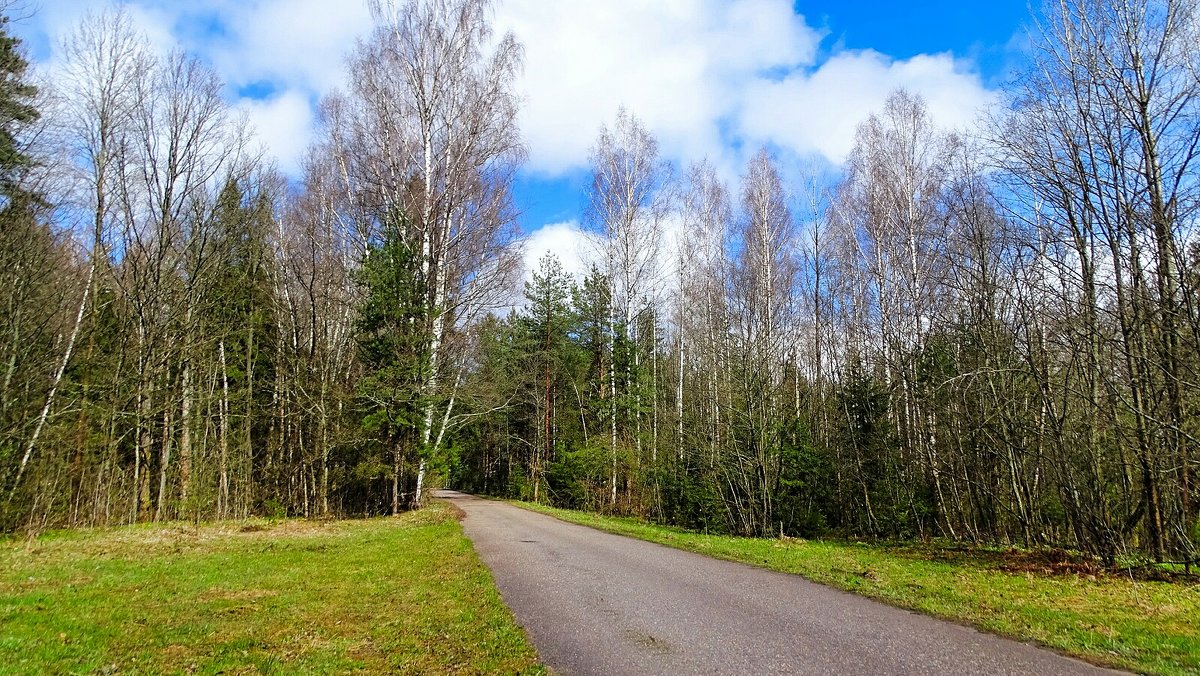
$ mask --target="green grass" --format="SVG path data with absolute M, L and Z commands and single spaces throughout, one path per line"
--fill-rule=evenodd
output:
M 522 506 L 575 523 L 720 558 L 790 573 L 904 608 L 971 625 L 990 632 L 1027 641 L 1033 641 L 1095 663 L 1150 673 L 1179 674 L 1200 673 L 1200 584 L 1192 583 L 1135 581 L 1125 577 L 1097 574 L 1064 573 L 1050 563 L 1041 570 L 1016 552 L 929 547 L 872 545 L 852 542 L 756 539 L 700 534 L 624 518 L 613 518 L 518 502 Z
M 462 533 L 450 507 L 437 503 L 423 511 L 396 518 L 330 522 L 292 521 L 127 527 L 108 530 L 53 533 L 34 539 L 0 539 L 0 673 L 454 673 L 543 673 L 532 648 L 498 595 L 490 575 Z

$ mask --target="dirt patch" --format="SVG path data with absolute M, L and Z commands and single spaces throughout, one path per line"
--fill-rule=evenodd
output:
M 1012 550 L 1001 553 L 996 568 L 1005 572 L 1020 573 L 1030 572 L 1038 574 L 1056 576 L 1073 575 L 1098 577 L 1110 572 L 1095 560 L 1061 550 L 1053 549 L 1040 549 L 1038 550 Z
M 283 537 L 303 537 L 317 535 L 333 535 L 342 534 L 343 530 L 336 527 L 337 522 L 333 520 L 293 519 L 274 522 L 253 522 L 242 525 L 238 530 L 239 535 L 252 538 L 256 536 Z
M 39 540 L 21 550 L 21 554 L 32 559 L 69 552 L 70 558 L 95 558 L 104 559 L 186 554 L 234 544 L 239 542 L 341 537 L 353 533 L 352 529 L 339 527 L 339 522 L 328 520 L 289 519 L 278 521 L 258 520 L 221 522 L 197 525 L 185 523 L 115 527 L 110 529 L 96 529 L 88 538 Z

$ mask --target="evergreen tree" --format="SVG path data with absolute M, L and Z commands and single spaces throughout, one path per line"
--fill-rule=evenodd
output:
M 571 347 L 568 334 L 574 323 L 570 303 L 572 282 L 555 256 L 547 255 L 540 260 L 538 269 L 532 273 L 532 279 L 525 284 L 525 294 L 530 306 L 522 318 L 522 324 L 531 347 L 531 359 L 537 381 L 533 388 L 536 393 L 534 409 L 537 413 L 536 442 L 530 465 L 534 501 L 538 501 L 546 464 L 553 462 L 559 422 L 557 416 L 560 381 L 567 377 Z
M 424 407 L 420 392 L 420 386 L 429 368 L 429 337 L 424 328 L 425 281 L 422 277 L 419 256 L 402 239 L 403 226 L 397 215 L 385 225 L 381 239 L 370 246 L 357 278 L 365 297 L 359 307 L 358 342 L 364 376 L 357 383 L 363 429 L 384 451 L 381 465 L 391 462 L 391 510 L 393 514 L 400 512 L 405 462 L 427 451 L 418 447 Z
M 33 162 L 20 141 L 20 128 L 39 119 L 39 113 L 33 102 L 38 89 L 28 82 L 28 63 L 21 52 L 20 40 L 8 32 L 8 16 L 0 16 L 0 195 L 7 201 L 5 208 L 11 208 L 15 202 L 35 197 L 23 184 L 24 170 Z
M 38 212 L 43 199 L 27 185 L 27 172 L 33 161 L 20 138 L 24 127 L 38 119 L 39 113 L 33 102 L 38 90 L 27 79 L 28 64 L 21 52 L 20 40 L 8 32 L 9 17 L 0 15 L 0 490 L 13 491 L 30 457 L 28 438 L 40 424 L 35 422 L 38 408 L 43 405 L 45 392 L 56 384 L 47 380 L 59 360 L 55 344 L 70 278 L 64 275 L 66 263 L 54 233 Z M 6 505 L 13 504 L 10 491 Z M 4 522 L 0 526 L 6 530 L 11 524 Z
M 218 195 L 213 217 L 215 243 L 209 253 L 211 263 L 197 262 L 200 268 L 220 266 L 202 304 L 208 323 L 204 335 L 217 344 L 206 346 L 207 351 L 214 353 L 228 391 L 229 445 L 233 451 L 232 461 L 244 478 L 267 479 L 270 485 L 282 484 L 279 477 L 262 477 L 262 458 L 267 440 L 275 370 L 278 361 L 272 264 L 268 236 L 273 223 L 269 198 L 265 192 L 250 195 L 240 181 L 230 177 Z M 278 501 L 281 496 L 268 494 L 265 499 Z

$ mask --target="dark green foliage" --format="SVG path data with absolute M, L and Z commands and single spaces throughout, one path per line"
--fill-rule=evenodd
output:
M 4 208 L 21 208 L 20 202 L 36 198 L 22 182 L 23 171 L 32 161 L 22 146 L 19 136 L 20 128 L 37 120 L 40 114 L 32 101 L 38 90 L 27 79 L 28 64 L 21 52 L 20 40 L 9 33 L 7 16 L 0 16 L 0 194 L 5 200 Z
M 220 269 L 211 271 L 215 282 L 205 290 L 202 333 L 218 342 L 207 349 L 223 350 L 225 355 L 224 377 L 230 390 L 230 417 L 236 424 L 236 432 L 231 434 L 240 456 L 251 463 L 251 473 L 262 479 L 270 429 L 270 407 L 277 394 L 274 390 L 280 357 L 277 353 L 278 331 L 272 276 L 269 234 L 274 224 L 269 196 L 264 192 L 249 195 L 239 181 L 230 178 L 218 195 L 213 217 L 216 226 L 211 253 L 197 252 L 196 267 L 200 275 L 209 274 L 208 266 L 219 265 Z
M 69 316 L 70 296 L 74 295 L 74 272 L 58 238 L 44 218 L 42 197 L 27 183 L 28 170 L 35 160 L 27 152 L 21 131 L 40 117 L 33 100 L 38 91 L 28 80 L 28 64 L 21 52 L 20 40 L 9 33 L 9 17 L 0 15 L 0 492 L 6 500 L 0 508 L 0 530 L 12 529 L 20 511 L 12 509 L 18 467 L 48 391 L 56 362 L 58 333 Z
M 424 319 L 426 291 L 418 252 L 414 252 L 403 239 L 401 217 L 395 215 L 384 227 L 380 240 L 371 244 L 356 279 L 363 292 L 356 323 L 358 351 L 363 371 L 355 389 L 362 429 L 378 453 L 369 453 L 358 461 L 356 476 L 361 480 L 378 479 L 378 467 L 391 465 L 393 512 L 398 507 L 405 462 L 414 460 L 426 451 L 419 447 L 424 400 L 421 388 L 429 368 L 429 336 Z
M 776 512 L 782 534 L 804 537 L 816 537 L 828 532 L 834 494 L 832 483 L 834 478 L 833 466 L 826 451 L 817 447 L 811 436 L 808 423 L 802 419 L 793 419 L 785 422 L 780 444 L 779 454 L 781 463 Z

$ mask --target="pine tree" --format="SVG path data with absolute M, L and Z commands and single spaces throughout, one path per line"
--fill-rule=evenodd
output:
M 241 182 L 230 176 L 218 195 L 213 216 L 215 242 L 208 256 L 211 262 L 199 263 L 204 269 L 220 265 L 220 270 L 206 270 L 201 273 L 216 275 L 211 288 L 206 290 L 202 305 L 209 325 L 203 331 L 208 350 L 216 355 L 221 372 L 220 379 L 229 392 L 222 406 L 229 421 L 226 441 L 231 457 L 220 458 L 219 490 L 222 502 L 228 498 L 230 470 L 246 481 L 261 473 L 260 461 L 266 443 L 274 371 L 278 361 L 271 264 L 268 235 L 273 220 L 267 193 L 249 194 Z M 265 499 L 278 501 L 280 496 L 266 495 Z
M 569 360 L 568 352 L 570 345 L 567 333 L 573 323 L 570 301 L 571 297 L 571 280 L 556 257 L 549 254 L 540 260 L 538 270 L 533 272 L 531 281 L 526 282 L 525 293 L 529 306 L 522 323 L 532 349 L 531 356 L 538 381 L 534 389 L 537 393 L 535 409 L 538 413 L 537 437 L 530 469 L 533 482 L 533 500 L 538 502 L 546 464 L 553 461 L 556 442 L 558 382 L 562 379 Z
M 39 112 L 33 102 L 38 89 L 27 81 L 28 62 L 21 53 L 19 39 L 9 34 L 8 29 L 9 17 L 0 15 L 0 194 L 6 201 L 6 208 L 10 208 L 18 201 L 35 197 L 22 183 L 24 171 L 32 161 L 20 142 L 19 129 L 39 119 Z

